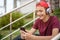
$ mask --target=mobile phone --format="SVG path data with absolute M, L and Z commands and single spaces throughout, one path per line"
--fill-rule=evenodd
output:
M 23 27 L 22 27 L 19 29 L 23 31 L 26 32 L 25 28 Z

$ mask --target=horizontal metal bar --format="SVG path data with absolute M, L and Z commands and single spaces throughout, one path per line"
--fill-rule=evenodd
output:
M 12 10 L 5 13 L 4 15 L 0 16 L 1 17 L 6 15 L 20 8 L 22 8 L 27 5 L 35 1 L 36 0 L 32 0 L 24 4 L 19 7 L 15 8 Z
M 14 23 L 27 16 L 33 12 L 30 13 L 25 15 L 19 18 L 12 22 L 1 28 L 0 29 L 1 30 L 5 28 Z
M 59 34 L 52 38 L 51 40 L 56 40 L 60 39 L 60 32 Z
M 18 29 L 11 33 L 1 39 L 2 40 L 3 40 L 16 32 L 20 30 L 20 28 L 18 28 Z M 25 27 L 34 21 L 40 17 L 38 17 L 33 20 L 22 26 L 23 27 Z

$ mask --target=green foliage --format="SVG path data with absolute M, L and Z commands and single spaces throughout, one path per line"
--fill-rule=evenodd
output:
M 57 15 L 55 16 L 60 17 L 60 8 L 58 8 L 54 10 L 54 15 Z
M 0 33 L 0 38 L 1 40 L 2 36 Z
M 18 21 L 13 24 L 13 28 L 15 29 L 20 27 L 20 26 L 24 25 L 24 19 L 22 19 Z M 12 19 L 13 21 L 22 16 L 24 16 L 19 12 L 13 12 L 12 17 Z M 14 16 L 14 14 L 15 14 L 15 15 Z
M 7 15 L 1 18 L 0 19 L 0 23 L 1 21 L 0 26 L 1 27 L 2 27 L 8 24 L 9 22 L 10 24 L 10 14 L 7 14 Z M 15 29 L 23 25 L 24 23 L 24 19 L 22 19 L 18 21 L 13 24 L 12 23 L 12 28 Z M 14 12 L 12 12 L 12 21 L 13 21 L 21 17 L 22 16 L 24 15 L 17 11 Z
M 0 19 L 0 27 L 2 27 L 8 24 L 9 22 L 9 16 L 11 15 L 7 14 L 9 15 L 4 16 L 1 18 Z
M 26 18 L 33 18 L 33 13 L 29 14 L 31 15 L 26 16 Z
M 33 25 L 33 23 L 31 23 L 25 27 L 27 28 L 25 29 L 31 29 L 31 28 Z

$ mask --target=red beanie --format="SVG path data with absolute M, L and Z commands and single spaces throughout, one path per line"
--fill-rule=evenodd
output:
M 36 3 L 36 7 L 41 6 L 45 8 L 48 8 L 49 7 L 47 3 L 48 2 L 42 1 L 40 1 L 37 5 Z

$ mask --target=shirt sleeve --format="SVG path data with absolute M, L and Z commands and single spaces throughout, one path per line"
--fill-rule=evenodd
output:
M 38 20 L 36 20 L 32 27 L 32 28 L 37 29 L 38 29 Z
M 59 21 L 57 17 L 56 16 L 53 20 L 53 28 L 59 28 Z

